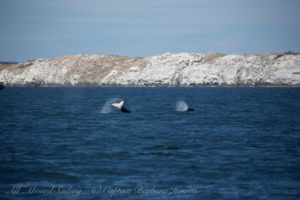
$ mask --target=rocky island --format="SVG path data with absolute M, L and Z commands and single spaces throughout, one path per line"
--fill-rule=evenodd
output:
M 0 64 L 0 81 L 9 86 L 139 86 L 180 86 L 184 87 L 195 86 L 300 86 L 300 55 L 295 53 L 277 53 L 250 55 L 228 55 L 216 53 L 166 53 L 156 56 L 143 58 L 139 57 L 131 57 L 112 55 L 100 55 L 96 54 L 88 55 L 83 54 L 77 55 L 65 56 L 49 59 L 40 59 L 22 62 L 17 64 L 11 63 L 4 63 Z

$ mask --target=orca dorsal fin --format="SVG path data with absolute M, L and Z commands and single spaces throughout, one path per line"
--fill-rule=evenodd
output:
M 124 103 L 123 99 L 121 102 L 117 103 L 113 103 L 112 106 L 116 107 L 120 109 L 121 109 Z

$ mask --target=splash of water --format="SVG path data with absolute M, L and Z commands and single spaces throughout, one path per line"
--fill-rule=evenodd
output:
M 176 111 L 187 111 L 188 107 L 188 105 L 186 104 L 187 103 L 181 100 L 179 101 L 177 101 L 176 106 Z
M 112 107 L 112 103 L 116 103 L 121 101 L 123 99 L 117 98 L 111 98 L 107 100 L 103 106 L 100 112 L 101 113 L 112 113 L 113 111 Z

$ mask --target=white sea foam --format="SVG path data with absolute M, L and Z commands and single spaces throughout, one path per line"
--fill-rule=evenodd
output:
M 176 111 L 187 111 L 188 107 L 187 103 L 185 101 L 181 100 L 179 101 L 177 101 L 176 104 Z

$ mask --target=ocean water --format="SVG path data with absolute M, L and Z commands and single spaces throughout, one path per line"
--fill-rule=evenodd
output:
M 300 88 L 91 88 L 87 87 L 71 88 L 8 88 L 0 91 L 0 199 L 244 199 L 300 199 Z M 125 99 L 125 105 L 132 113 L 121 113 L 110 104 Z M 187 107 L 193 108 L 195 112 L 183 112 Z

